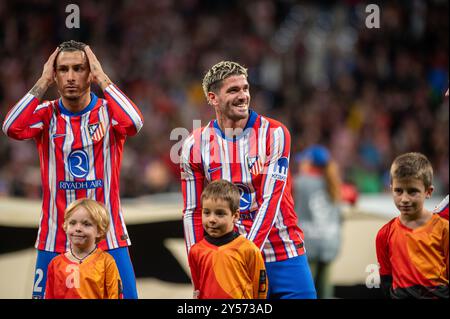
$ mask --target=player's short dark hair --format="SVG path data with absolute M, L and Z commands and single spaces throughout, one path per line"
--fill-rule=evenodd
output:
M 56 63 L 59 53 L 63 52 L 67 52 L 80 51 L 84 52 L 84 47 L 85 49 L 86 44 L 82 42 L 78 42 L 73 40 L 69 40 L 69 41 L 62 42 L 62 43 L 58 45 L 58 53 L 55 59 L 54 63 L 54 67 L 56 67 Z
M 243 75 L 247 78 L 248 76 L 247 69 L 235 62 L 229 61 L 221 61 L 210 68 L 206 73 L 203 79 L 202 84 L 203 90 L 206 98 L 208 101 L 208 92 L 212 91 L 216 93 L 221 87 L 222 81 L 227 78 L 234 75 Z
M 215 200 L 219 199 L 229 203 L 230 210 L 234 213 L 239 210 L 240 202 L 240 195 L 239 188 L 231 182 L 221 179 L 212 182 L 206 186 L 202 193 L 201 198 L 201 204 L 204 200 L 209 199 Z
M 58 48 L 60 52 L 65 51 L 84 51 L 86 44 L 82 42 L 78 42 L 73 40 L 69 40 L 69 41 L 62 42 L 59 46 L 58 44 Z
M 430 162 L 425 155 L 415 152 L 411 152 L 400 155 L 396 157 L 391 166 L 390 171 L 390 178 L 392 184 L 393 179 L 414 178 L 420 179 L 423 183 L 427 190 L 432 184 L 433 176 L 433 170 L 432 166 Z

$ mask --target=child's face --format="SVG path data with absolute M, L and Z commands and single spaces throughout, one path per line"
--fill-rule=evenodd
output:
M 391 187 L 393 198 L 396 206 L 399 210 L 402 215 L 409 218 L 416 218 L 420 216 L 423 210 L 423 206 L 425 199 L 430 198 L 433 190 L 432 186 L 426 189 L 423 183 L 420 179 L 414 178 L 406 178 L 398 179 L 394 178 L 392 182 Z
M 211 237 L 217 238 L 222 236 L 232 231 L 234 227 L 234 223 L 238 220 L 239 216 L 239 212 L 232 212 L 229 206 L 229 203 L 220 199 L 204 199 L 202 205 L 202 223 L 205 230 Z
M 88 248 L 96 244 L 96 238 L 101 237 L 96 224 L 84 207 L 78 207 L 69 218 L 67 224 L 67 230 L 66 232 L 71 244 L 80 248 Z

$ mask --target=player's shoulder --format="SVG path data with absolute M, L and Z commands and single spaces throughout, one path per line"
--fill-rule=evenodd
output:
M 52 259 L 49 263 L 49 267 L 51 266 L 55 266 L 60 264 L 67 263 L 67 259 L 65 257 L 65 253 L 61 253 Z
M 189 254 L 196 254 L 196 253 L 201 251 L 205 249 L 206 245 L 205 244 L 205 240 L 203 237 L 203 239 L 199 241 L 192 245 L 189 251 Z
M 97 253 L 100 257 L 105 259 L 106 260 L 111 260 L 115 261 L 114 257 L 107 251 L 105 251 L 101 249 L 97 249 Z
M 377 234 L 377 238 L 387 236 L 394 230 L 396 223 L 396 222 L 398 219 L 398 217 L 394 217 L 385 224 L 380 228 Z
M 59 100 L 43 100 L 45 101 L 41 101 L 35 109 L 34 112 L 35 113 L 45 110 L 50 111 L 50 112 L 54 110 L 58 107 Z
M 264 126 L 265 121 L 266 123 L 266 124 L 269 128 L 270 131 L 282 132 L 286 135 L 290 135 L 290 133 L 288 129 L 283 123 L 278 120 L 261 115 L 260 117 L 261 125 L 262 126 Z
M 184 147 L 188 146 L 192 146 L 192 144 L 196 143 L 200 143 L 201 139 L 201 135 L 205 132 L 205 130 L 212 126 L 210 121 L 208 124 L 208 125 L 200 127 L 195 128 L 186 138 L 183 143 L 183 144 Z
M 108 251 L 104 251 L 100 249 L 97 250 L 98 257 L 97 255 L 97 260 L 101 260 L 106 265 L 116 265 L 116 262 L 114 258 Z
M 440 225 L 438 227 L 442 228 L 444 232 L 445 231 L 448 232 L 449 228 L 449 220 L 444 218 L 438 214 L 433 214 L 434 223 L 435 227 L 436 225 Z
M 261 122 L 262 122 L 266 121 L 270 126 L 271 127 L 276 128 L 281 127 L 285 129 L 286 127 L 283 123 L 278 120 L 262 115 L 260 115 Z
M 246 249 L 253 251 L 259 251 L 259 249 L 254 242 L 250 240 L 241 234 L 234 240 Z

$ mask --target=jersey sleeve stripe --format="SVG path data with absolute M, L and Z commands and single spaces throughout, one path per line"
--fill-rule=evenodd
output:
M 38 122 L 31 125 L 30 124 L 30 128 L 42 128 L 43 126 L 43 122 L 41 121 Z
M 191 155 L 194 145 L 194 138 L 192 134 L 186 141 L 182 150 L 183 161 L 181 160 L 182 170 L 186 176 L 182 178 L 184 184 L 186 188 L 185 194 L 186 192 L 185 207 L 183 213 L 183 220 L 185 232 L 186 244 L 188 251 L 192 245 L 196 242 L 195 230 L 193 216 L 195 207 L 197 206 L 196 199 L 196 188 L 194 174 L 190 166 L 190 159 Z
M 20 115 L 27 106 L 32 102 L 35 97 L 32 94 L 28 93 L 18 102 L 8 114 L 4 122 L 2 130 L 6 135 L 12 123 L 20 116 Z
M 142 128 L 143 124 L 142 118 L 133 106 L 131 101 L 113 85 L 111 85 L 106 88 L 106 90 L 132 121 L 135 127 L 137 132 Z

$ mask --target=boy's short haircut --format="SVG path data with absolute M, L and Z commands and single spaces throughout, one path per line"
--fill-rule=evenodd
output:
M 247 78 L 248 76 L 247 69 L 235 62 L 229 61 L 221 61 L 210 68 L 206 73 L 203 79 L 202 84 L 203 90 L 206 98 L 208 101 L 208 92 L 212 92 L 217 93 L 221 86 L 223 80 L 231 76 L 236 75 L 243 75 Z
M 67 223 L 69 219 L 73 214 L 77 208 L 83 207 L 94 221 L 98 229 L 101 236 L 96 239 L 96 244 L 105 237 L 107 232 L 110 224 L 110 219 L 109 214 L 107 210 L 103 204 L 94 200 L 86 198 L 82 198 L 77 200 L 73 202 L 66 208 L 64 216 L 64 222 L 63 227 L 64 231 L 67 231 Z
M 409 152 L 396 157 L 391 166 L 390 171 L 390 180 L 392 185 L 393 179 L 413 178 L 420 179 L 423 183 L 426 189 L 432 186 L 433 174 L 433 170 L 432 166 L 430 162 L 425 155 L 415 152 Z
M 202 193 L 201 198 L 201 204 L 204 200 L 209 199 L 215 200 L 219 199 L 229 203 L 230 210 L 234 213 L 239 210 L 240 204 L 240 195 L 239 188 L 231 182 L 224 180 L 215 180 L 206 186 Z

